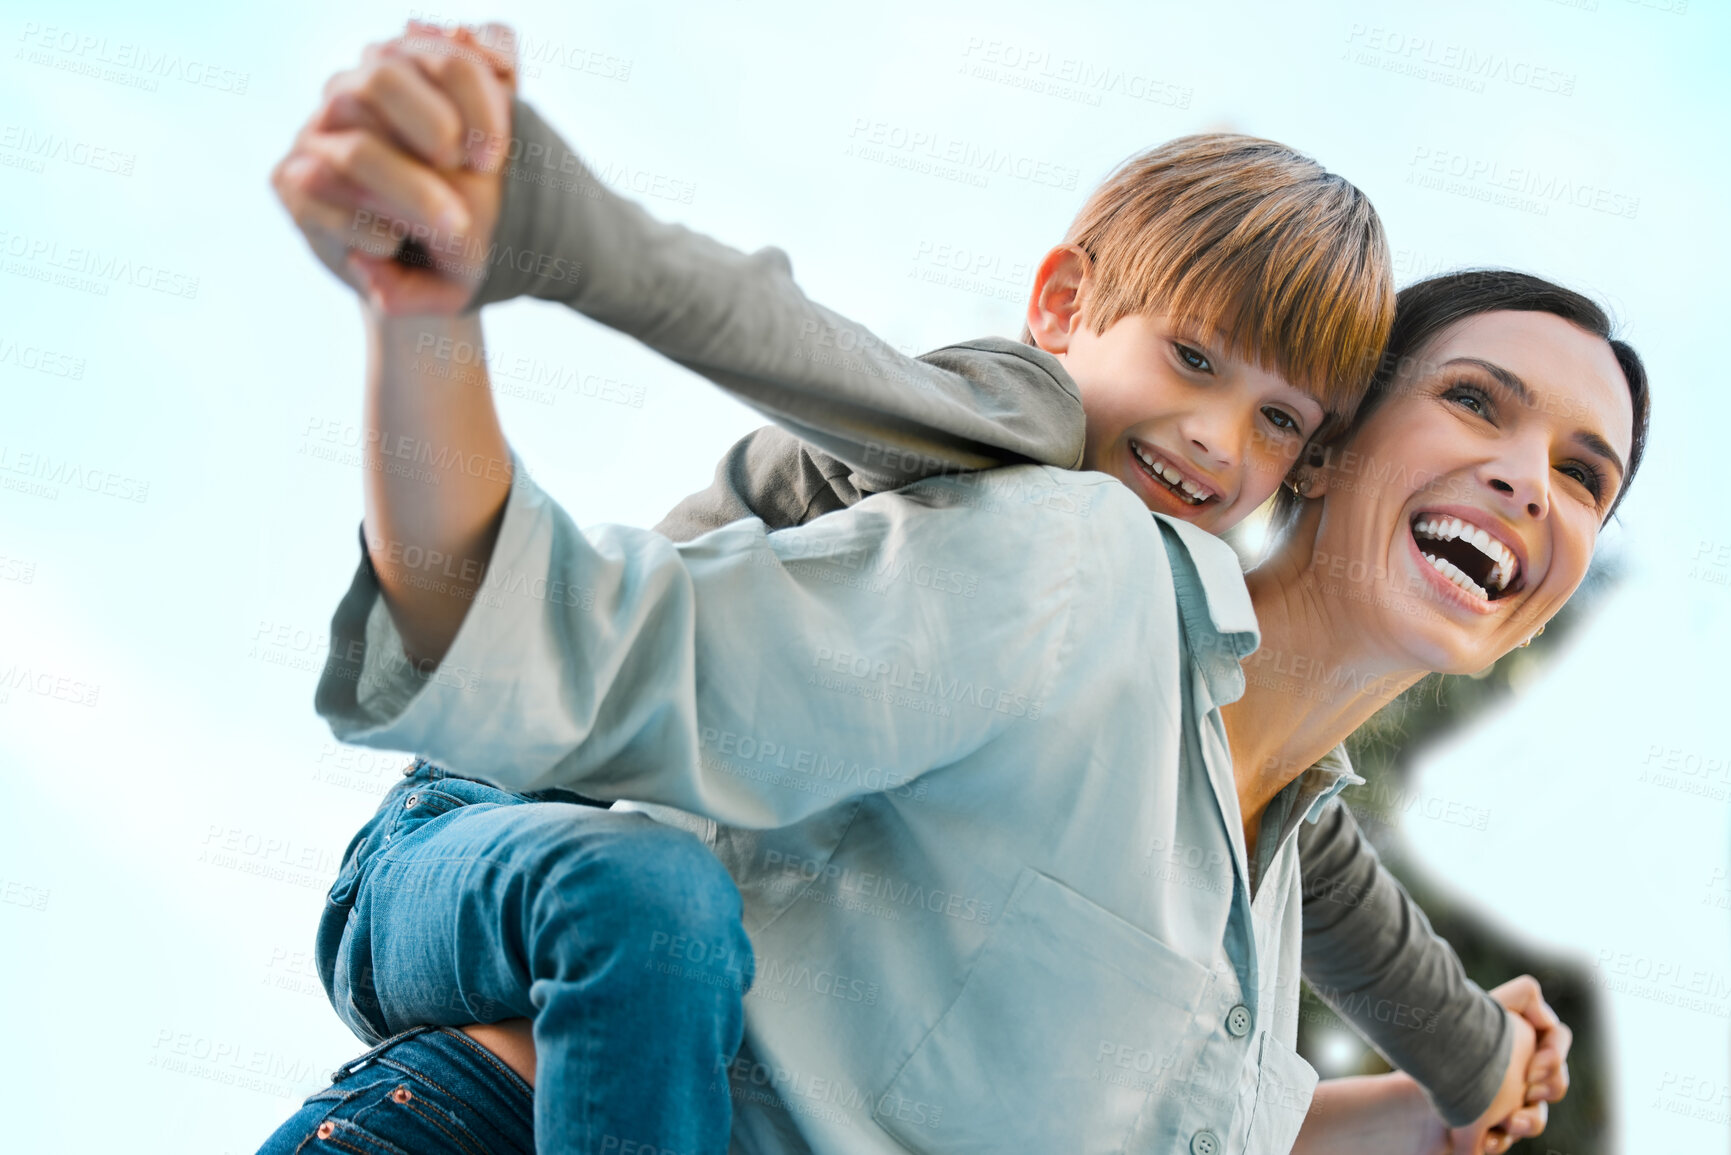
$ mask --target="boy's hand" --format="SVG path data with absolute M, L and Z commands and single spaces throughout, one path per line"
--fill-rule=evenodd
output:
M 1523 1017 L 1537 1032 L 1535 1053 L 1527 1070 L 1527 1102 L 1538 1106 L 1539 1131 L 1543 1129 L 1544 1112 L 1543 1103 L 1560 1101 L 1567 1093 L 1570 1081 L 1566 1059 L 1572 1044 L 1572 1033 L 1545 1001 L 1539 983 L 1532 976 L 1522 975 L 1488 992 L 1507 1009 Z
M 368 47 L 359 68 L 336 75 L 326 86 L 325 99 L 271 175 L 274 188 L 323 263 L 386 315 L 454 315 L 462 311 L 485 276 L 489 248 L 503 198 L 503 174 L 515 85 L 515 42 L 510 30 L 500 25 L 444 32 L 435 26 L 411 22 L 403 38 Z
M 1567 1054 L 1572 1043 L 1572 1033 L 1544 1001 L 1538 982 L 1530 976 L 1521 976 L 1488 992 L 1506 1008 L 1517 1034 L 1501 1089 L 1486 1112 L 1474 1124 L 1451 1131 L 1451 1148 L 1457 1155 L 1502 1154 L 1518 1139 L 1540 1135 L 1548 1121 L 1547 1102 L 1559 1101 L 1568 1089 Z

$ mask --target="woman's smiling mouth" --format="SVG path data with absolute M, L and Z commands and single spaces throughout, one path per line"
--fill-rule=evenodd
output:
M 1480 603 L 1488 604 L 1518 591 L 1523 585 L 1523 566 L 1519 554 L 1498 534 L 1467 518 L 1438 511 L 1422 511 L 1411 520 L 1410 527 L 1414 544 L 1422 557 L 1442 578 Z
M 1219 498 L 1217 493 L 1174 464 L 1169 457 L 1132 438 L 1129 443 L 1132 454 L 1144 473 L 1188 506 L 1199 507 Z

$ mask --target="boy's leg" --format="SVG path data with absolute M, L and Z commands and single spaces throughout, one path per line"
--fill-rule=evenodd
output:
M 743 1029 L 742 998 L 753 970 L 736 888 L 714 856 L 693 836 L 634 813 L 617 813 L 557 802 L 535 802 L 422 765 L 389 794 L 334 895 L 320 944 L 336 1004 L 355 1027 L 373 1038 L 423 1024 L 456 1026 L 520 1016 L 533 1018 L 537 1050 L 536 1147 L 545 1152 L 647 1147 L 697 1153 L 725 1151 L 732 1110 L 722 1070 L 738 1049 Z M 342 908 L 340 935 L 328 934 Z

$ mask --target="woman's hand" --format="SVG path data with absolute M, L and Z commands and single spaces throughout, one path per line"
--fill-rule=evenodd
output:
M 326 85 L 323 101 L 272 174 L 272 186 L 321 261 L 385 315 L 454 315 L 463 311 L 485 277 L 494 229 L 500 212 L 516 76 L 514 36 L 502 25 L 486 25 L 477 33 L 464 26 L 448 33 L 435 26 L 411 22 L 402 38 L 368 47 L 358 68 L 336 75 Z M 395 259 L 401 251 L 421 262 L 418 267 Z

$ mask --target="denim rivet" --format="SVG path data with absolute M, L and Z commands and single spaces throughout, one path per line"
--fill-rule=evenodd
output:
M 334 1124 L 328 1120 L 320 1124 L 316 1130 L 316 1137 L 322 1140 L 330 1138 L 334 1131 Z
M 405 1087 L 400 1086 L 391 1092 L 391 1098 L 395 1103 L 402 1104 L 411 1101 L 413 1097 L 410 1091 Z
M 418 794 L 410 794 L 405 801 L 405 808 L 411 808 L 417 806 L 420 800 Z

